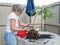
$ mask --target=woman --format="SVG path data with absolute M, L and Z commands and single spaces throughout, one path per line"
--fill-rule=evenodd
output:
M 26 30 L 24 29 L 19 29 L 19 27 L 20 25 L 26 27 L 32 27 L 34 26 L 23 23 L 20 19 L 19 21 L 19 17 L 23 11 L 24 8 L 20 5 L 18 4 L 14 5 L 13 5 L 11 14 L 8 16 L 6 24 L 6 30 L 4 34 L 4 38 L 7 44 L 8 45 L 17 45 L 16 36 L 16 32 L 20 30 Z

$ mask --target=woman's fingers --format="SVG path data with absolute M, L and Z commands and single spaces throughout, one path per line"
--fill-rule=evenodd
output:
M 33 25 L 29 25 L 30 30 L 31 29 L 34 29 L 34 26 Z

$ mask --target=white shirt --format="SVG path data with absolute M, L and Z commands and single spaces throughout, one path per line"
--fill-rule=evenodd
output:
M 10 28 L 10 19 L 15 19 L 16 21 L 16 25 L 15 25 L 18 29 L 19 25 L 18 20 L 19 20 L 19 16 L 17 16 L 13 11 L 8 17 L 6 23 L 6 31 L 8 32 L 12 32 Z

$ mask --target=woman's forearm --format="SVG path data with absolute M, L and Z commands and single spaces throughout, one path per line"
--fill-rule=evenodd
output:
M 20 23 L 21 26 L 28 27 L 28 24 L 22 23 Z
M 26 30 L 24 29 L 16 28 L 12 28 L 11 31 L 16 32 L 18 32 L 20 30 Z
M 24 23 L 20 20 L 18 20 L 19 24 L 20 25 L 26 27 L 29 25 Z

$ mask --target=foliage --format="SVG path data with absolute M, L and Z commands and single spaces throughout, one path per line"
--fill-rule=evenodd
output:
M 36 11 L 39 16 L 40 14 L 45 21 L 48 17 L 49 18 L 53 17 L 53 14 L 51 10 L 48 10 L 52 7 L 50 6 L 42 6 L 42 7 L 35 9 L 38 11 Z

